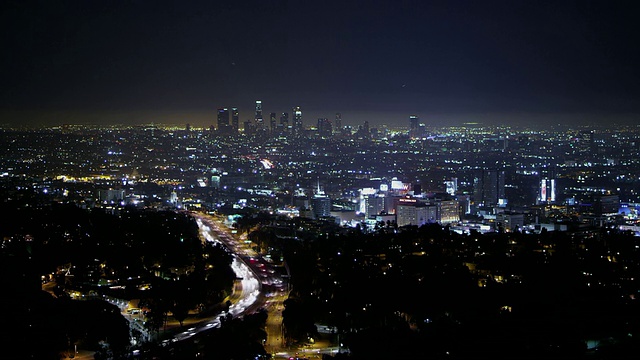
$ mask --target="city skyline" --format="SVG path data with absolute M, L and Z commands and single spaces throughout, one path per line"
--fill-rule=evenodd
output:
M 177 356 L 208 359 L 288 359 L 303 352 L 334 359 L 401 359 L 430 358 L 483 359 L 540 358 L 611 359 L 636 349 L 640 320 L 637 310 L 640 270 L 640 127 L 632 126 L 582 128 L 551 126 L 541 131 L 475 124 L 462 127 L 426 128 L 419 116 L 407 118 L 410 129 L 377 129 L 365 122 L 358 131 L 335 131 L 327 116 L 317 121 L 318 130 L 296 127 L 304 109 L 295 107 L 280 119 L 291 127 L 273 129 L 278 113 L 269 112 L 269 131 L 249 122 L 249 133 L 237 134 L 232 124 L 235 108 L 219 108 L 219 129 L 163 126 L 63 126 L 40 129 L 0 128 L 0 209 L 4 220 L 0 226 L 0 262 L 8 280 L 8 309 L 14 309 L 7 343 L 20 345 L 27 357 L 42 359 L 105 358 L 173 359 Z M 254 119 L 265 120 L 265 103 L 255 100 Z
M 379 1 L 363 4 L 331 2 L 296 4 L 284 1 L 225 3 L 191 2 L 187 5 L 169 1 L 123 2 L 113 5 L 65 1 L 53 3 L 3 3 L 3 18 L 6 55 L 2 61 L 3 88 L 0 103 L 0 123 L 25 125 L 96 124 L 186 123 L 205 127 L 216 124 L 216 109 L 238 107 L 241 124 L 252 118 L 256 99 L 264 101 L 264 114 L 290 112 L 293 106 L 301 106 L 304 126 L 314 125 L 318 118 L 332 118 L 336 112 L 343 113 L 343 125 L 369 124 L 409 127 L 409 115 L 417 115 L 426 125 L 457 125 L 467 122 L 513 125 L 564 123 L 585 125 L 604 122 L 639 123 L 640 93 L 637 64 L 640 56 L 634 44 L 639 41 L 632 15 L 635 4 L 629 2 L 567 1 L 549 3 L 469 2 L 444 3 Z

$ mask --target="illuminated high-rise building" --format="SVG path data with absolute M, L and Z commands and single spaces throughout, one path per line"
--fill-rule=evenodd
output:
M 255 125 L 257 130 L 261 130 L 264 129 L 264 122 L 262 110 L 262 102 L 261 100 L 257 100 L 255 106 L 255 114 L 254 119 Z
M 504 204 L 505 200 L 505 173 L 503 170 L 491 169 L 481 169 L 474 179 L 474 198 L 476 206 L 493 207 Z
M 302 111 L 300 106 L 297 106 L 292 109 L 293 117 L 293 130 L 294 134 L 298 135 L 302 135 L 303 133 Z
M 332 201 L 330 197 L 324 193 L 321 189 L 318 182 L 318 187 L 316 193 L 311 200 L 311 205 L 313 213 L 316 219 L 321 219 L 319 218 L 331 216 L 330 215 L 332 205 Z
M 332 125 L 330 121 L 326 118 L 318 118 L 317 127 L 318 132 L 318 136 L 322 138 L 327 138 L 331 137 L 332 133 Z
M 230 114 L 228 108 L 218 108 L 217 111 L 217 120 L 218 132 L 222 134 L 228 134 L 229 132 L 229 126 Z
M 340 133 L 342 126 L 341 119 L 342 121 L 341 113 L 336 113 L 335 116 L 335 120 L 333 130 L 334 134 Z
M 232 123 L 231 122 L 233 132 L 236 133 L 238 132 L 239 128 L 239 111 L 237 107 L 233 107 L 231 111 L 231 115 Z
M 375 194 L 373 195 L 369 195 L 368 197 L 364 198 L 366 206 L 365 214 L 365 218 L 368 219 L 374 217 L 382 212 L 386 212 L 385 201 L 386 200 L 384 196 L 375 195 Z
M 551 168 L 544 168 L 539 171 L 540 177 L 540 185 L 538 197 L 538 202 L 552 204 L 556 202 L 556 178 L 555 169 Z
M 275 133 L 276 131 L 277 123 L 276 118 L 276 114 L 277 113 L 274 112 L 270 113 L 270 131 L 271 133 Z
M 438 222 L 442 224 L 454 223 L 460 221 L 459 210 L 459 204 L 457 200 L 441 200 L 436 203 L 438 212 Z
M 415 137 L 419 138 L 423 138 L 425 137 L 427 132 L 426 130 L 426 126 L 424 123 L 420 123 L 418 127 L 417 136 Z
M 283 112 L 280 117 L 280 126 L 282 127 L 282 131 L 286 133 L 289 132 L 289 115 L 287 112 Z
M 410 137 L 414 138 L 418 136 L 419 128 L 419 120 L 418 116 L 414 115 L 410 115 L 409 118 L 410 122 L 410 126 L 409 135 Z
M 252 120 L 248 119 L 244 122 L 244 130 L 243 128 L 244 133 L 249 135 L 254 134 L 255 134 L 256 131 L 255 124 Z

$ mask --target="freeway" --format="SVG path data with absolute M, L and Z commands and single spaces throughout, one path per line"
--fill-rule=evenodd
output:
M 216 242 L 225 245 L 233 254 L 234 258 L 231 266 L 237 278 L 233 293 L 227 298 L 231 303 L 227 312 L 223 312 L 207 318 L 195 319 L 186 319 L 183 323 L 188 330 L 178 332 L 162 342 L 162 346 L 170 346 L 174 343 L 188 340 L 200 333 L 221 326 L 223 317 L 229 314 L 235 318 L 255 311 L 264 305 L 262 292 L 263 292 L 261 277 L 255 270 L 251 268 L 239 254 L 246 254 L 248 250 L 236 247 L 238 245 L 229 234 L 224 232 L 216 225 L 211 217 L 197 213 L 192 213 L 197 222 L 203 242 Z M 123 314 L 130 322 L 131 326 L 139 331 L 148 339 L 149 335 L 147 331 L 142 325 L 140 315 L 136 316 L 126 314 L 127 302 L 116 299 L 110 299 L 111 302 L 119 306 Z M 182 327 L 176 321 L 166 327 L 172 332 Z M 139 350 L 133 350 L 132 356 L 139 354 Z
M 195 218 L 200 231 L 202 242 L 219 242 L 229 249 L 234 258 L 231 266 L 237 278 L 233 293 L 228 298 L 231 303 L 227 312 L 223 312 L 208 318 L 194 319 L 186 319 L 183 323 L 188 330 L 175 333 L 169 338 L 163 341 L 163 346 L 170 346 L 174 343 L 190 339 L 201 332 L 220 327 L 222 322 L 221 318 L 229 314 L 236 318 L 252 313 L 260 309 L 266 309 L 268 315 L 266 327 L 267 339 L 264 345 L 266 350 L 276 359 L 286 353 L 283 335 L 282 317 L 283 303 L 288 297 L 288 286 L 282 277 L 269 260 L 263 258 L 241 239 L 236 239 L 229 228 L 209 215 L 194 212 L 190 214 Z M 122 314 L 129 322 L 131 328 L 136 330 L 148 341 L 151 337 L 144 324 L 144 316 L 140 313 L 134 314 L 126 313 L 129 306 L 126 300 L 104 297 L 105 300 L 119 307 Z M 178 330 L 180 326 L 176 320 L 165 327 L 169 333 Z M 53 293 L 53 283 L 44 285 L 42 289 Z M 135 356 L 139 354 L 139 350 L 135 349 L 131 355 Z M 77 355 L 85 355 L 82 350 L 78 349 Z
M 231 303 L 227 313 L 223 312 L 209 318 L 201 320 L 196 323 L 192 323 L 190 328 L 173 336 L 171 339 L 165 340 L 165 342 L 174 342 L 186 340 L 200 332 L 221 326 L 221 318 L 229 314 L 236 317 L 255 311 L 260 305 L 259 300 L 262 290 L 258 275 L 248 266 L 241 257 L 237 256 L 236 248 L 236 244 L 230 236 L 219 229 L 210 217 L 205 216 L 204 214 L 191 213 L 196 219 L 203 241 L 221 243 L 234 252 L 234 258 L 231 266 L 236 276 L 240 281 L 236 283 L 233 294 L 229 299 Z
M 283 303 L 288 297 L 289 292 L 287 283 L 269 260 L 262 257 L 245 243 L 246 235 L 241 236 L 236 238 L 229 228 L 211 216 L 194 213 L 204 238 L 208 241 L 214 241 L 218 239 L 230 249 L 250 270 L 256 279 L 260 279 L 259 293 L 255 302 L 254 309 L 263 308 L 267 310 L 267 321 L 265 329 L 267 336 L 264 349 L 275 358 L 280 357 L 276 354 L 287 354 L 283 335 L 282 314 L 284 307 Z
M 330 354 L 334 355 L 341 350 L 326 340 L 320 340 L 303 347 L 289 347 L 285 344 L 282 313 L 284 309 L 284 302 L 288 297 L 290 291 L 288 283 L 277 267 L 268 259 L 264 258 L 253 250 L 246 242 L 246 234 L 238 236 L 222 222 L 210 215 L 196 212 L 191 212 L 198 225 L 203 242 L 215 242 L 220 243 L 227 247 L 233 255 L 232 269 L 240 280 L 236 282 L 236 286 L 233 293 L 229 298 L 232 303 L 227 312 L 236 318 L 254 312 L 260 309 L 265 309 L 268 315 L 265 328 L 267 338 L 264 344 L 265 350 L 275 359 L 306 358 L 321 358 L 323 354 Z M 176 342 L 187 340 L 204 331 L 221 326 L 221 318 L 227 314 L 222 313 L 215 316 L 195 322 L 184 321 L 189 328 L 164 341 L 167 346 Z
M 348 352 L 348 349 L 336 346 L 326 339 L 317 339 L 314 343 L 299 347 L 288 347 L 285 342 L 284 337 L 282 312 L 284 308 L 284 301 L 288 298 L 290 290 L 288 282 L 278 269 L 269 260 L 264 258 L 245 243 L 246 235 L 238 236 L 232 233 L 231 229 L 212 216 L 199 213 L 191 213 L 196 219 L 204 240 L 207 241 L 219 241 L 225 245 L 235 254 L 234 269 L 237 274 L 243 272 L 243 281 L 247 277 L 253 279 L 251 283 L 242 283 L 242 296 L 246 296 L 245 300 L 239 300 L 236 314 L 248 313 L 261 308 L 266 309 L 268 315 L 265 328 L 267 338 L 264 344 L 265 350 L 275 359 L 306 358 L 321 358 L 323 354 L 334 355 L 340 352 Z M 247 292 L 252 295 L 247 297 Z

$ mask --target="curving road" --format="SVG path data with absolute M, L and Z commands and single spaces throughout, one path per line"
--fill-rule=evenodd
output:
M 249 284 L 242 283 L 243 293 L 250 292 L 252 296 L 247 296 L 246 300 L 238 303 L 249 304 L 244 310 L 248 312 L 262 308 L 266 309 L 268 315 L 265 328 L 267 339 L 264 345 L 266 351 L 276 358 L 280 357 L 289 358 L 283 336 L 282 313 L 284 307 L 283 303 L 288 297 L 289 292 L 286 283 L 270 262 L 262 257 L 245 244 L 246 235 L 236 238 L 229 228 L 212 217 L 204 214 L 194 213 L 204 239 L 208 241 L 219 241 L 228 247 L 236 256 L 234 263 L 243 264 L 235 273 L 244 272 L 247 277 L 240 275 L 244 279 L 249 278 L 253 281 Z M 254 280 L 259 284 L 257 293 Z M 238 309 L 238 314 L 243 312 Z M 251 272 L 246 273 L 247 269 Z
M 339 352 L 349 351 L 326 341 L 318 341 L 310 345 L 297 348 L 287 347 L 284 340 L 282 311 L 284 310 L 284 301 L 288 298 L 289 292 L 288 283 L 268 260 L 259 255 L 244 242 L 246 235 L 238 236 L 232 234 L 230 229 L 220 221 L 211 216 L 198 213 L 192 213 L 198 222 L 204 241 L 217 241 L 227 246 L 235 255 L 234 270 L 238 276 L 243 278 L 241 296 L 234 311 L 234 316 L 252 312 L 261 308 L 266 309 L 268 315 L 265 328 L 267 338 L 264 344 L 265 350 L 272 355 L 272 359 L 308 358 L 312 359 L 321 358 L 323 354 L 335 355 Z M 247 282 L 247 278 L 252 280 Z

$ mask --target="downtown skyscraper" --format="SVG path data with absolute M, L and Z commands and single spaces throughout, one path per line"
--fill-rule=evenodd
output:
M 271 111 L 270 116 L 269 129 L 272 134 L 275 134 L 277 129 L 277 122 L 276 113 Z
M 230 131 L 230 124 L 229 122 L 230 118 L 230 114 L 228 108 L 218 108 L 217 111 L 217 124 L 218 132 L 222 134 L 228 134 Z
M 410 123 L 409 137 L 413 138 L 420 137 L 418 136 L 419 132 L 419 120 L 418 116 L 414 115 L 410 115 L 409 119 Z
M 293 130 L 294 134 L 299 136 L 303 135 L 302 111 L 300 106 L 297 106 L 292 109 L 293 117 Z
M 231 111 L 231 124 L 233 132 L 236 133 L 239 131 L 239 111 L 237 107 L 233 107 Z
M 262 101 L 260 100 L 256 100 L 255 106 L 255 110 L 254 123 L 256 130 L 260 131 L 264 129 L 264 122 L 262 106 Z
M 282 128 L 281 132 L 284 133 L 288 133 L 290 132 L 289 125 L 289 115 L 287 112 L 283 112 L 280 117 L 280 127 Z

